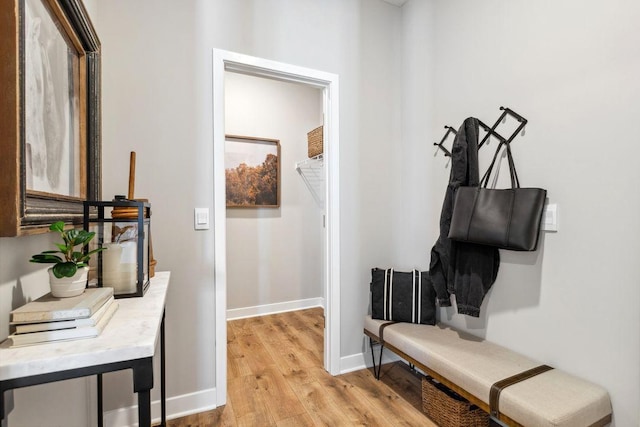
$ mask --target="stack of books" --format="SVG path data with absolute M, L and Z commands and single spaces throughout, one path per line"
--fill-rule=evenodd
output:
M 118 308 L 118 303 L 114 300 L 113 288 L 106 287 L 104 288 L 88 288 L 82 295 L 66 298 L 56 298 L 49 293 L 11 312 L 11 325 L 15 328 L 15 332 L 8 337 L 12 342 L 12 347 L 66 340 L 70 340 L 95 337 L 99 335 Z

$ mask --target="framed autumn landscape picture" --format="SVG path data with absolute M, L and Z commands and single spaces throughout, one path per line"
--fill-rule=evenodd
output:
M 278 208 L 280 204 L 280 140 L 232 135 L 226 135 L 225 144 L 226 207 L 231 208 Z

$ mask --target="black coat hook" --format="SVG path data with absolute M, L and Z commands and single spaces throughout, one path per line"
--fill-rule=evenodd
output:
M 478 119 L 479 125 L 486 133 L 486 134 L 479 144 L 479 148 L 486 143 L 491 136 L 499 140 L 498 151 L 503 144 L 510 144 L 519 133 L 524 131 L 525 125 L 529 122 L 524 117 L 507 107 L 500 106 L 501 113 L 499 117 L 492 126 L 490 126 Z M 508 114 L 519 122 L 518 126 L 508 138 L 503 137 L 496 129 L 505 121 Z M 439 143 L 432 143 L 443 151 L 446 157 L 451 157 L 452 155 L 450 151 L 442 145 L 444 143 L 451 133 L 456 134 L 458 133 L 453 127 L 444 125 L 444 129 L 448 129 Z
M 521 130 L 523 130 L 528 121 L 524 117 L 507 107 L 500 106 L 501 114 L 492 127 L 490 128 L 485 124 L 480 121 L 480 124 L 487 133 L 480 143 L 479 148 L 492 136 L 496 137 L 500 142 L 499 146 L 510 143 Z M 507 114 L 518 120 L 519 124 L 515 131 L 506 139 L 496 132 L 498 126 L 505 121 Z
M 445 125 L 444 128 L 447 129 L 447 130 L 443 137 L 439 143 L 433 143 L 433 145 L 438 147 L 439 149 L 443 151 L 445 156 L 447 157 L 451 157 L 451 153 L 448 149 L 443 146 L 443 144 L 451 133 L 455 134 L 456 136 L 457 132 L 453 127 Z

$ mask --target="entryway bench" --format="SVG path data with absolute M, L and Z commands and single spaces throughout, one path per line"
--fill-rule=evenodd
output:
M 409 323 L 394 323 L 373 319 L 368 315 L 365 320 L 364 333 L 372 339 L 419 368 L 505 424 L 512 426 L 539 427 L 546 426 L 561 427 L 591 427 L 604 426 L 611 422 L 612 414 L 611 402 L 607 391 L 599 386 L 566 373 L 558 369 L 552 369 L 518 353 L 443 324 L 434 326 Z M 508 378 L 515 377 L 524 372 L 525 379 L 511 385 L 499 384 Z

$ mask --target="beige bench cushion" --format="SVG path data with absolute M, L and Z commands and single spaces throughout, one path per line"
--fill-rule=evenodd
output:
M 384 341 L 457 385 L 488 404 L 491 385 L 498 381 L 542 364 L 508 349 L 442 324 L 434 326 L 398 323 L 384 329 Z M 500 395 L 500 412 L 526 426 L 570 426 L 581 427 L 588 426 L 602 419 L 612 412 L 608 391 L 592 383 L 582 380 L 557 369 L 553 369 L 520 383 L 505 388 Z M 366 316 L 365 329 L 377 336 L 380 324 L 385 323 Z

